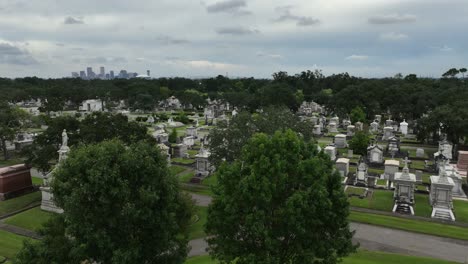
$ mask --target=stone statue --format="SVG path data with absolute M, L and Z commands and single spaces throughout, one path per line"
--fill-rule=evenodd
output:
M 68 145 L 68 136 L 66 132 L 66 129 L 64 129 L 62 133 L 62 147 L 67 147 Z

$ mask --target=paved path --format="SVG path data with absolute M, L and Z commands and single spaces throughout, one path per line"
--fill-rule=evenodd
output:
M 36 232 L 22 228 L 15 226 L 10 225 L 0 221 L 0 230 L 6 231 L 12 233 L 23 236 L 36 239 L 40 239 L 40 237 Z
M 451 261 L 464 262 L 468 255 L 468 241 L 458 240 L 433 236 L 393 229 L 365 224 L 357 223 L 352 222 L 350 228 L 356 231 L 354 241 L 360 243 L 361 248 L 373 251 L 381 251 L 408 255 L 429 257 Z M 202 238 L 190 241 L 191 250 L 189 256 L 205 255 L 207 244 Z M 208 206 L 211 201 L 211 197 L 192 193 L 192 197 L 199 206 Z

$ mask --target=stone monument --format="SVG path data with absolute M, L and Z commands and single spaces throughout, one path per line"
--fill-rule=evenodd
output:
M 327 146 L 326 148 L 325 146 L 324 152 L 328 155 L 329 155 L 331 160 L 333 161 L 336 160 L 336 148 L 333 146 Z
M 393 212 L 397 212 L 402 213 L 414 215 L 414 211 L 413 207 L 414 203 L 414 192 L 416 181 L 416 175 L 409 172 L 408 164 L 408 160 L 409 159 L 405 158 L 405 165 L 402 172 L 396 172 L 394 176 L 394 186 L 395 184 L 394 197 L 395 203 L 393 208 Z
M 336 147 L 339 148 L 346 148 L 347 146 L 347 144 L 346 135 L 342 134 L 337 134 L 336 136 L 335 134 L 334 140 L 335 138 L 335 142 L 334 142 Z
M 406 120 L 402 120 L 404 121 L 400 123 L 400 131 L 405 137 L 408 133 L 408 122 L 407 124 Z
M 339 158 L 336 162 L 336 167 L 342 177 L 347 177 L 348 173 L 349 173 L 349 162 L 350 160 L 346 158 Z
M 213 168 L 209 161 L 210 152 L 204 148 L 203 144 L 199 152 L 195 157 L 196 161 L 196 176 L 199 177 L 205 177 L 209 175 L 213 170 Z
M 382 164 L 384 163 L 383 150 L 381 147 L 375 144 L 373 144 L 367 148 L 367 157 L 369 162 L 371 163 L 378 164 Z
M 351 137 L 354 136 L 355 132 L 355 126 L 352 125 L 348 125 L 347 128 L 347 136 Z
M 354 181 L 354 185 L 365 186 L 367 186 L 368 182 L 368 167 L 364 162 L 360 162 L 360 163 L 356 171 L 356 176 Z
M 444 220 L 450 220 L 455 221 L 455 217 L 453 213 L 452 190 L 454 186 L 454 182 L 447 174 L 445 170 L 445 164 L 440 166 L 439 175 L 430 177 L 431 184 L 430 191 L 430 203 L 433 208 L 432 210 L 431 217 Z M 442 161 L 445 163 L 446 161 Z

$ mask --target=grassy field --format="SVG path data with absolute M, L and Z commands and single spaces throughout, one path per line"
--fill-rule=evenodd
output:
M 184 183 L 188 183 L 193 176 L 195 176 L 195 172 L 193 171 L 192 171 L 179 175 L 179 178 L 180 182 Z
M 42 201 L 41 200 L 41 192 L 35 192 L 11 199 L 4 201 L 0 201 L 0 215 L 4 215 L 21 209 L 25 207 L 34 203 Z
M 424 194 L 420 194 L 416 193 L 415 196 L 415 203 L 414 207 L 415 215 L 425 217 L 431 217 L 432 209 L 432 208 L 429 203 L 429 196 Z
M 190 234 L 188 239 L 193 239 L 205 237 L 204 226 L 207 220 L 207 207 L 202 207 L 198 206 L 197 205 L 195 214 L 198 216 L 198 221 L 192 224 L 189 230 Z
M 4 220 L 5 223 L 23 228 L 31 230 L 38 230 L 44 223 L 48 221 L 53 214 L 45 211 L 41 210 L 39 206 L 34 208 L 26 211 L 15 215 Z
M 367 198 L 361 199 L 357 197 L 353 197 L 349 198 L 350 205 L 352 206 L 365 208 L 378 210 L 390 212 L 392 209 L 394 204 L 393 197 L 393 192 L 389 191 L 377 190 L 373 190 L 373 194 L 369 193 Z
M 28 238 L 21 236 L 16 235 L 11 233 L 0 230 L 0 256 L 3 256 L 9 259 L 13 258 L 22 247 L 23 240 L 29 239 Z
M 438 223 L 415 220 L 396 217 L 372 214 L 358 212 L 352 211 L 349 216 L 350 221 L 357 222 L 386 227 L 425 234 L 458 239 L 464 240 L 468 240 L 468 228 L 466 228 Z
M 173 175 L 176 175 L 182 172 L 188 168 L 180 166 L 174 165 L 173 165 L 169 167 L 169 169 Z
M 401 255 L 388 253 L 378 252 L 374 252 L 361 250 L 356 253 L 351 255 L 343 260 L 342 264 L 396 264 L 394 263 L 403 264 L 450 264 L 456 262 L 452 262 L 429 258 Z M 200 256 L 188 259 L 184 264 L 213 264 L 218 263 L 207 256 Z
M 364 194 L 366 190 L 365 188 L 360 188 L 348 186 L 346 189 L 345 193 L 348 195 L 357 195 L 359 196 L 364 195 Z
M 190 165 L 195 163 L 195 160 L 193 159 L 176 158 L 175 158 L 171 159 L 172 162 L 175 162 L 186 165 Z
M 20 164 L 24 163 L 24 159 L 23 158 L 19 158 L 13 157 L 7 160 L 1 159 L 0 160 L 0 167 L 4 167 L 13 165 Z
M 456 220 L 456 221 L 460 222 L 464 222 L 468 223 L 468 202 L 464 201 L 457 200 L 453 200 L 454 208 L 454 212 Z
M 43 179 L 41 178 L 36 177 L 32 177 L 31 176 L 33 185 L 41 185 L 43 183 Z

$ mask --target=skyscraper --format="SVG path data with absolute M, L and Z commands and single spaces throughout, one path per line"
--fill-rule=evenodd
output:
M 75 78 L 79 77 L 79 74 L 76 72 L 72 72 L 71 75 L 74 79 Z
M 87 67 L 87 77 L 88 79 L 92 79 L 94 78 L 94 74 L 92 70 L 92 67 Z
M 85 71 L 80 71 L 80 78 L 85 79 L 86 79 L 86 76 Z
M 100 77 L 104 77 L 105 75 L 105 69 L 102 65 L 100 68 Z
M 112 69 L 110 72 L 110 79 L 114 79 L 114 72 Z

